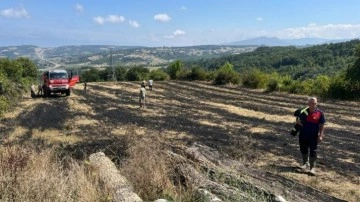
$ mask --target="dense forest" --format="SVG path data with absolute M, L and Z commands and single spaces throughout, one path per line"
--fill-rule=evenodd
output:
M 194 62 L 185 62 L 185 66 L 198 66 L 205 67 L 209 70 L 214 70 L 221 66 L 227 62 L 231 63 L 236 71 L 247 71 L 255 68 L 268 73 L 275 71 L 284 75 L 291 75 L 293 79 L 303 79 L 314 78 L 320 74 L 330 76 L 334 76 L 341 71 L 343 71 L 354 63 L 355 57 L 355 48 L 360 44 L 360 40 L 351 40 L 353 41 L 346 42 L 313 46 L 301 48 L 292 46 L 282 47 L 259 47 L 254 51 L 241 54 L 206 60 L 201 60 Z

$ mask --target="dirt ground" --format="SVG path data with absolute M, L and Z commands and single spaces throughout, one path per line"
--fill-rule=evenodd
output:
M 298 139 L 289 134 L 295 119 L 292 115 L 295 109 L 306 105 L 306 96 L 277 93 L 265 93 L 259 90 L 253 90 L 232 86 L 214 86 L 210 84 L 198 82 L 155 82 L 152 91 L 147 90 L 146 109 L 140 109 L 138 105 L 139 83 L 127 82 L 101 83 L 88 83 L 86 94 L 81 84 L 77 84 L 69 97 L 53 96 L 49 98 L 41 98 L 31 99 L 30 95 L 25 97 L 16 108 L 5 114 L 0 123 L 0 145 L 4 146 L 15 145 L 32 145 L 42 148 L 60 144 L 68 147 L 75 157 L 80 158 L 85 157 L 89 154 L 105 148 L 114 143 L 118 143 L 129 127 L 135 127 L 134 135 L 145 138 L 153 136 L 158 136 L 164 145 L 181 148 L 196 142 L 207 145 L 228 154 L 234 159 L 243 161 L 247 165 L 273 172 L 325 192 L 333 196 L 350 201 L 360 201 L 360 123 L 359 102 L 325 100 L 319 99 L 319 108 L 324 111 L 327 122 L 325 128 L 325 140 L 319 144 L 318 153 L 319 157 L 317 167 L 318 175 L 314 177 L 296 172 L 294 168 L 299 165 L 301 157 L 298 146 Z M 81 148 L 87 152 L 78 153 Z

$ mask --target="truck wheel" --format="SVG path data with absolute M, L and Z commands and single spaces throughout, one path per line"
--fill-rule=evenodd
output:
M 70 90 L 69 90 L 67 91 L 66 92 L 66 96 L 70 96 Z

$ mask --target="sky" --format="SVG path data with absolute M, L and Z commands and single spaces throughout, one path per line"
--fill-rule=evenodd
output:
M 0 0 L 0 46 L 34 45 L 42 47 L 53 47 L 69 45 L 106 45 L 129 46 L 144 46 L 153 47 L 172 46 L 217 45 L 259 37 L 276 37 L 282 39 L 318 38 L 327 39 L 351 39 L 360 37 L 360 0 L 354 0 L 201 0 Z

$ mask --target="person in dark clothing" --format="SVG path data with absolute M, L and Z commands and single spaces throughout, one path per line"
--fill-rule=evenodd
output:
M 41 84 L 38 85 L 38 90 L 37 95 L 42 95 L 43 93 L 43 88 Z
M 310 167 L 310 174 L 314 175 L 316 174 L 315 170 L 315 166 L 317 158 L 317 149 L 318 143 L 322 141 L 324 137 L 324 129 L 325 117 L 323 112 L 317 108 L 317 98 L 311 96 L 308 101 L 308 107 L 303 109 L 298 112 L 299 114 L 297 120 L 297 124 L 300 126 L 299 137 L 300 150 L 303 158 L 303 163 L 300 167 L 304 172 Z
M 83 85 L 84 85 L 84 89 L 83 89 L 86 94 L 87 86 L 87 82 L 85 81 Z

